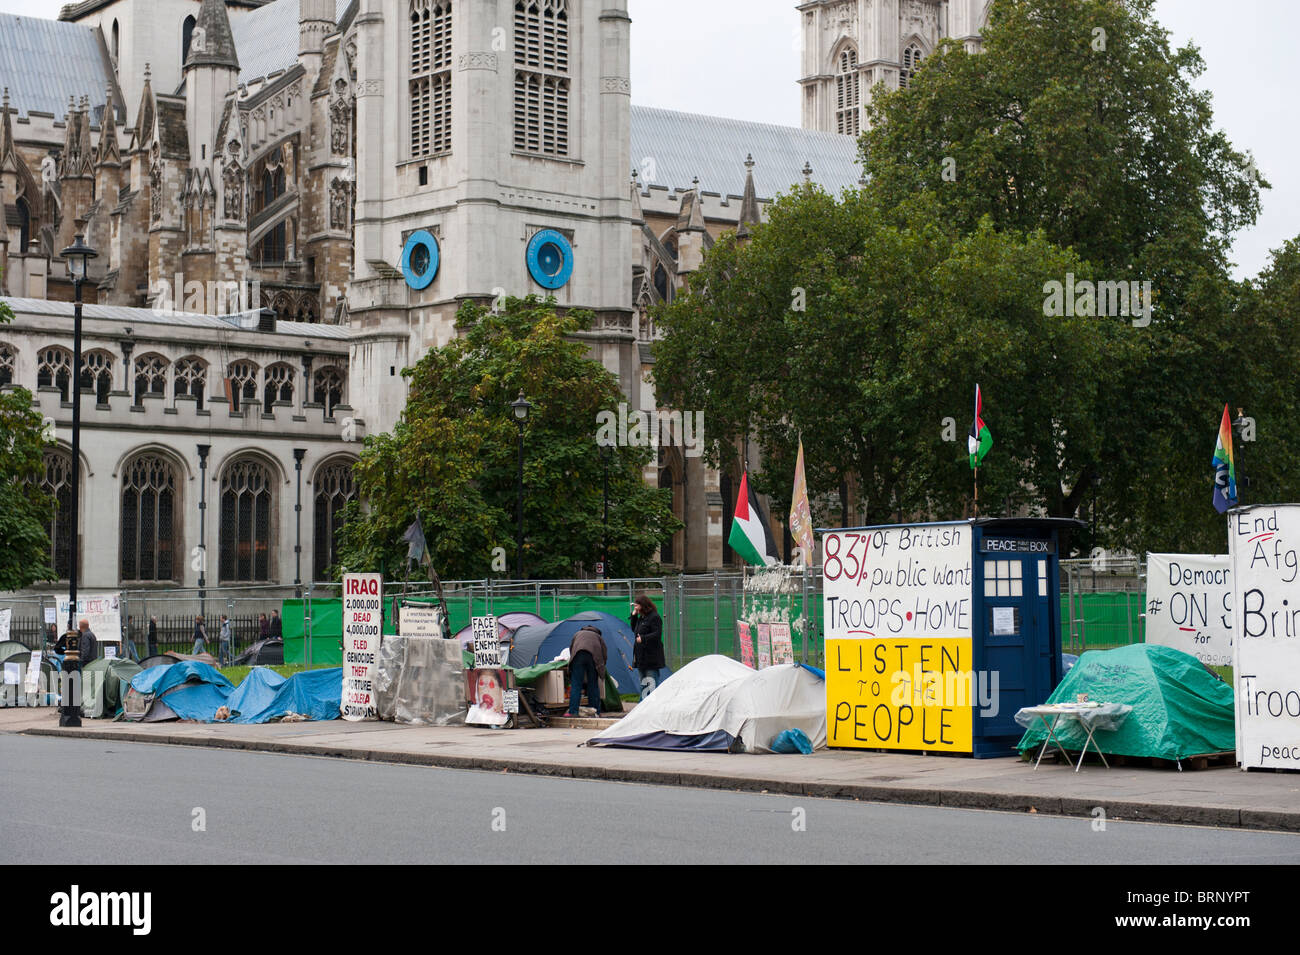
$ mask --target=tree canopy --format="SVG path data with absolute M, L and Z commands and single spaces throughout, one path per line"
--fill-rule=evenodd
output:
M 601 553 L 603 531 L 603 467 L 609 467 L 608 553 L 611 576 L 639 575 L 651 571 L 659 544 L 679 527 L 666 492 L 645 486 L 641 471 L 653 453 L 646 447 L 614 447 L 605 451 L 596 444 L 598 413 L 616 410 L 623 398 L 616 378 L 594 359 L 578 336 L 590 326 L 591 314 L 577 310 L 559 314 L 552 300 L 507 299 L 498 313 L 469 302 L 458 313 L 459 336 L 402 372 L 410 380 L 406 409 L 392 432 L 368 438 L 355 472 L 361 503 L 352 504 L 340 537 L 339 568 L 397 571 L 405 559 L 404 530 L 420 514 L 435 570 L 446 579 L 470 579 L 515 575 L 518 429 L 510 405 L 522 391 L 532 406 L 524 428 L 524 574 L 534 578 L 560 578 L 593 572 Z M 493 569 L 494 548 L 502 548 L 507 560 Z
M 901 91 L 874 90 L 861 148 L 867 183 L 837 198 L 807 184 L 778 199 L 747 243 L 723 236 L 683 294 L 661 309 L 654 378 L 661 401 L 706 412 L 712 460 L 736 468 L 733 441 L 752 433 L 763 452 L 758 486 L 787 504 L 798 436 L 802 434 L 813 493 L 852 484 L 861 510 L 849 519 L 871 523 L 971 513 L 972 484 L 965 446 L 978 382 L 995 446 L 979 471 L 981 514 L 1020 509 L 1055 517 L 1089 517 L 1095 496 L 1101 540 L 1078 534 L 1076 548 L 1223 549 L 1223 525 L 1210 505 L 1213 440 L 1225 402 L 1255 418 L 1260 440 L 1243 453 L 1273 500 L 1300 492 L 1300 467 L 1281 453 L 1297 411 L 1296 252 L 1289 244 L 1257 283 L 1234 284 L 1227 271 L 1231 233 L 1254 220 L 1264 182 L 1214 125 L 1208 96 L 1192 86 L 1202 64 L 1194 48 L 1172 51 L 1146 0 L 1006 0 L 993 5 L 982 54 L 946 42 Z M 1049 288 L 1120 283 L 1150 288 L 1151 313 L 1134 315 L 1079 298 L 1065 314 L 1050 314 Z

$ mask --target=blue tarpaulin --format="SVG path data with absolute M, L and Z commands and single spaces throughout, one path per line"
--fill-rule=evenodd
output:
M 304 715 L 313 720 L 329 720 L 338 718 L 342 688 L 342 667 L 301 672 L 281 681 L 275 688 L 273 696 L 258 709 L 252 709 L 262 698 L 263 687 L 256 696 L 251 695 L 237 707 L 233 693 L 229 705 L 240 714 L 230 721 L 243 724 L 264 722 L 292 713 Z
M 132 679 L 131 685 L 138 693 L 154 695 L 181 719 L 214 723 L 217 710 L 224 705 L 230 709 L 233 717 L 229 722 L 245 724 L 266 722 L 293 713 L 304 715 L 313 720 L 330 720 L 338 717 L 342 686 L 342 668 L 306 671 L 287 678 L 268 668 L 254 668 L 239 687 L 235 687 L 215 668 L 201 662 L 189 661 L 145 670 Z

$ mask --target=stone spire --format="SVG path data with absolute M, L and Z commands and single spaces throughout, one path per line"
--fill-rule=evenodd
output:
M 9 90 L 7 86 L 3 89 L 3 99 L 0 103 L 0 164 L 13 148 L 13 138 L 11 121 L 9 113 Z
M 699 179 L 697 175 L 693 180 L 691 189 L 682 194 L 677 226 L 677 231 L 705 231 L 699 185 Z
M 213 66 L 230 68 L 237 71 L 239 67 L 232 34 L 224 0 L 202 0 L 192 36 L 190 50 L 183 68 L 187 72 L 194 66 Z
M 751 227 L 758 224 L 761 220 L 752 171 L 755 165 L 751 152 L 744 163 L 747 171 L 737 230 L 737 238 L 745 238 L 751 235 Z
M 106 90 L 106 100 L 101 127 L 101 133 L 96 158 L 97 163 L 116 162 L 120 161 L 120 149 L 117 138 L 116 124 L 111 84 Z

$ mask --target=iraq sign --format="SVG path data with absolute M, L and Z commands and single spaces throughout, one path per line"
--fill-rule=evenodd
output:
M 1300 504 L 1235 508 L 1227 516 L 1234 620 L 1234 677 L 1236 681 L 1237 759 L 1242 768 L 1273 768 L 1300 769 L 1300 522 Z
M 376 718 L 376 707 L 373 686 L 377 657 L 382 631 L 382 575 L 372 574 L 344 574 L 342 619 L 343 635 L 343 671 L 341 713 L 345 720 L 356 721 Z

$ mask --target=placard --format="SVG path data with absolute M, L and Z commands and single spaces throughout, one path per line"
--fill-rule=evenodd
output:
M 77 612 L 72 623 L 75 627 L 81 618 L 87 619 L 92 633 L 100 644 L 121 642 L 120 593 L 106 593 L 102 594 L 79 594 L 77 600 Z M 57 608 L 56 623 L 67 623 L 69 612 L 69 600 L 67 596 L 57 597 Z
M 741 662 L 751 668 L 755 668 L 755 661 L 753 640 L 750 623 L 738 619 L 736 624 L 741 653 Z
M 504 694 L 504 709 L 507 714 L 517 714 L 519 711 L 519 690 L 506 690 Z
M 823 535 L 823 615 L 826 637 L 828 746 L 973 752 L 974 666 L 972 652 L 972 527 L 965 522 L 832 531 Z
M 10 630 L 12 610 L 9 607 L 0 611 L 0 641 L 6 641 L 10 639 Z
M 1300 504 L 1235 508 L 1227 516 L 1231 570 L 1236 694 L 1237 759 L 1242 768 L 1273 768 L 1300 769 Z
M 22 669 L 19 663 L 6 661 L 4 664 L 4 684 L 18 686 L 21 681 Z
M 417 604 L 413 605 L 404 605 L 399 608 L 399 632 L 404 638 L 441 638 L 443 634 L 441 608 L 433 604 Z
M 771 624 L 767 623 L 756 623 L 756 644 L 758 669 L 763 669 L 771 666 L 772 658 Z
M 1175 648 L 1196 656 L 1202 663 L 1212 666 L 1228 666 L 1232 664 L 1233 629 L 1231 571 L 1228 555 L 1208 555 L 1147 553 L 1147 589 L 1145 613 L 1146 642 Z
M 505 725 L 509 720 L 509 715 L 505 707 L 505 695 L 511 684 L 511 674 L 502 668 L 476 668 L 466 671 L 466 696 L 469 704 L 465 723 L 496 726 Z
M 29 694 L 37 693 L 39 689 L 43 651 L 39 650 L 32 650 L 28 664 L 24 684 L 24 691 Z
M 499 632 L 495 615 L 473 616 L 472 623 L 474 658 L 474 667 L 478 669 L 499 667 L 502 663 Z
M 771 631 L 773 664 L 786 664 L 795 662 L 791 636 L 790 624 L 772 624 Z
M 56 623 L 57 613 L 56 607 L 52 606 L 45 606 L 43 615 L 45 624 L 47 625 Z
M 992 634 L 999 636 L 1016 634 L 1015 613 L 1015 607 L 996 606 L 991 608 L 992 612 Z
M 382 609 L 383 587 L 381 574 L 344 574 L 342 618 L 344 652 L 341 713 L 344 720 L 357 721 L 375 718 L 376 712 L 373 684 L 382 629 Z
M 117 658 L 117 653 L 118 647 L 109 645 L 104 648 L 104 659 L 111 660 Z

